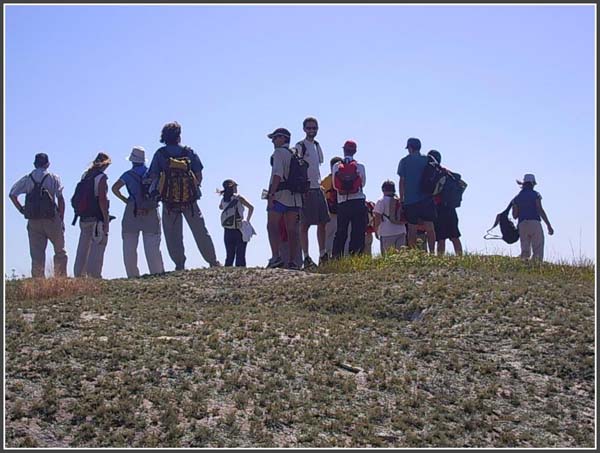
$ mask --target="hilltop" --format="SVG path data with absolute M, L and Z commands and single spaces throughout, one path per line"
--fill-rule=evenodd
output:
M 311 273 L 273 269 L 198 269 L 132 279 L 102 281 L 69 279 L 37 283 L 27 280 L 6 282 L 6 447 L 589 447 L 594 447 L 595 418 L 594 271 L 592 266 L 528 265 L 509 257 L 434 257 L 408 250 L 382 259 L 358 258 L 335 263 Z

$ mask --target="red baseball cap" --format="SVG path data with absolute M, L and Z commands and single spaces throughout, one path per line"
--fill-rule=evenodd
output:
M 357 147 L 357 143 L 351 140 L 348 140 L 344 143 L 343 148 L 349 148 L 356 149 Z

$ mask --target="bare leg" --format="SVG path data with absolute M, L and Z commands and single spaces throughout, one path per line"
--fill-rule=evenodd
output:
M 445 245 L 446 241 L 444 240 L 438 240 L 437 243 L 437 253 L 439 256 L 443 256 L 445 253 Z
M 450 238 L 451 242 L 452 242 L 454 247 L 455 255 L 460 256 L 464 255 L 463 254 L 462 245 L 460 239 L 461 238 Z
M 271 246 L 272 258 L 279 257 L 280 255 L 280 250 L 281 238 L 279 228 L 279 222 L 281 218 L 282 214 L 274 211 L 268 211 L 268 221 L 267 226 L 270 248 Z M 289 237 L 289 230 L 288 232 L 288 239 Z
M 435 249 L 435 245 L 436 239 L 434 226 L 433 222 L 429 221 L 427 221 L 423 223 L 426 231 L 426 235 L 429 251 L 429 253 L 434 253 Z

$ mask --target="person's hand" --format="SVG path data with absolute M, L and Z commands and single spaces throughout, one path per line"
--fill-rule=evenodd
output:
M 554 231 L 552 227 L 550 226 L 548 226 L 548 233 L 549 235 L 553 235 L 554 233 Z
M 108 235 L 109 231 L 109 222 L 103 222 L 103 230 L 106 235 Z

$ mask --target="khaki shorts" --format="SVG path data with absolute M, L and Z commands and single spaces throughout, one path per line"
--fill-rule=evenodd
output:
M 317 189 L 311 189 L 304 195 L 303 202 L 303 207 L 301 211 L 301 222 L 305 225 L 314 225 L 323 224 L 329 222 L 330 218 L 326 200 L 323 191 L 319 188 Z

